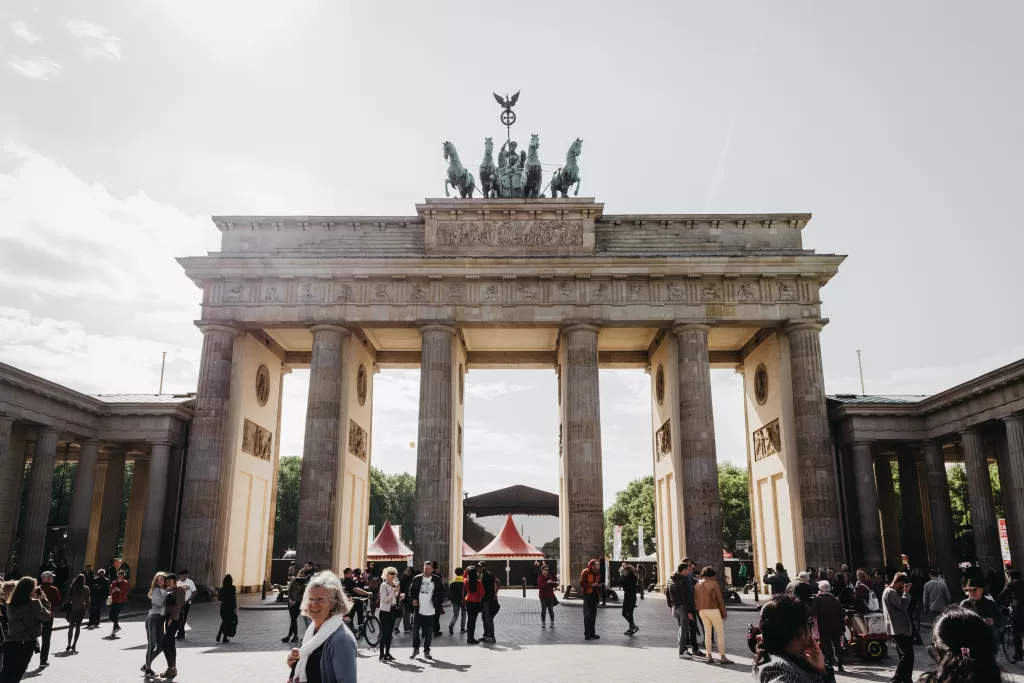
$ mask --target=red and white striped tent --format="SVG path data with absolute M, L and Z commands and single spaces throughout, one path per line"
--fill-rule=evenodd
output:
M 478 553 L 474 550 L 463 540 L 462 543 L 462 561 L 464 562 L 470 559 L 476 559 Z
M 377 536 L 370 544 L 367 550 L 367 561 L 381 562 L 386 561 L 395 561 L 408 562 L 413 556 L 413 551 L 404 544 L 395 532 L 388 520 L 385 523 Z

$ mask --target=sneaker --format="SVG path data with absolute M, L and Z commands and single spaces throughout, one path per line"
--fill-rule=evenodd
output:
M 586 635 L 585 638 L 586 641 L 589 641 L 594 639 L 594 636 L 588 635 Z
M 634 624 L 634 625 L 631 630 L 633 634 L 637 633 L 640 630 L 638 626 Z
M 467 633 L 467 629 L 466 628 L 462 628 L 461 630 L 460 628 L 460 634 L 463 633 Z
M 429 651 L 425 651 L 424 653 L 424 657 L 429 660 L 433 660 L 432 656 Z
M 290 641 L 292 643 L 294 643 L 299 642 L 299 638 L 297 636 L 293 636 Z
M 679 658 L 682 659 L 692 659 L 693 655 L 688 651 L 684 651 L 680 653 L 679 654 Z
M 419 652 L 418 650 L 414 650 L 411 655 L 410 658 L 410 659 L 414 659 L 419 656 Z
M 600 639 L 600 636 L 596 634 L 595 634 L 591 637 L 596 640 L 596 639 Z
M 49 663 L 44 661 L 45 662 L 40 662 L 39 666 L 40 668 L 49 666 Z
M 282 644 L 283 643 L 287 643 L 291 641 L 291 637 L 289 636 L 287 636 L 281 639 Z M 220 639 L 218 636 L 218 643 Z
M 454 635 L 454 630 L 455 629 L 451 628 L 449 630 L 449 635 L 452 636 Z
M 473 645 L 478 644 L 479 644 L 480 641 L 476 639 L 467 639 L 467 644 Z
M 694 658 L 705 658 L 707 655 L 703 652 L 698 649 L 692 650 L 692 654 Z

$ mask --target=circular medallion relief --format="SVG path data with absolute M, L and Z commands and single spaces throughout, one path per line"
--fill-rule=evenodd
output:
M 265 406 L 268 402 L 270 390 L 270 377 L 268 368 L 264 365 L 260 365 L 257 371 L 255 386 L 256 397 L 260 406 Z
M 459 364 L 459 402 L 461 406 L 464 401 L 464 368 L 463 364 Z
M 766 369 L 763 364 L 759 364 L 756 369 L 754 379 L 755 397 L 759 405 L 764 405 L 767 399 L 768 393 L 768 377 Z
M 656 398 L 659 405 L 662 405 L 664 399 L 665 385 L 664 369 L 662 365 L 659 365 L 656 373 Z
M 357 398 L 360 406 L 365 404 L 367 392 L 367 376 L 365 366 L 361 364 L 359 367 L 357 374 Z

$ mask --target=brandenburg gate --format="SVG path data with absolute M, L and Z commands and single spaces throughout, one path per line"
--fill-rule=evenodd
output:
M 588 560 L 604 553 L 599 368 L 644 368 L 651 376 L 651 464 L 655 477 L 659 576 L 668 576 L 683 555 L 720 568 L 723 559 L 710 376 L 711 368 L 732 368 L 743 375 L 755 549 L 760 563 L 784 562 L 788 567 L 838 566 L 844 559 L 839 487 L 826 410 L 821 359 L 821 289 L 837 271 L 843 256 L 817 254 L 802 247 L 808 214 L 700 215 L 609 215 L 594 198 L 538 198 L 536 190 L 520 197 L 428 199 L 407 216 L 239 216 L 214 218 L 222 234 L 221 252 L 179 260 L 203 294 L 199 326 L 204 336 L 198 392 L 185 475 L 178 558 L 200 584 L 216 585 L 225 572 L 257 578 L 271 548 L 283 376 L 293 368 L 310 368 L 296 558 L 336 569 L 365 563 L 372 433 L 372 376 L 379 368 L 421 368 L 416 479 L 416 564 L 436 558 L 445 577 L 461 560 L 464 415 L 464 376 L 472 368 L 550 368 L 559 376 L 561 581 L 573 584 Z

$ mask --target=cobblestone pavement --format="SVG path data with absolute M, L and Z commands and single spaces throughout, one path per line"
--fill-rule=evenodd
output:
M 675 650 L 676 626 L 660 595 L 640 602 L 634 616 L 641 630 L 632 638 L 622 635 L 626 625 L 617 606 L 601 609 L 597 621 L 602 640 L 588 643 L 582 639 L 582 607 L 566 602 L 556 608 L 556 628 L 540 629 L 539 605 L 535 600 L 504 596 L 496 622 L 497 644 L 470 647 L 458 633 L 434 639 L 432 661 L 411 658 L 411 635 L 397 635 L 391 651 L 398 661 L 392 664 L 379 663 L 376 651 L 364 650 L 360 652 L 359 677 L 361 681 L 468 681 L 483 677 L 489 682 L 529 680 L 534 683 L 555 681 L 602 680 L 660 682 L 750 682 L 750 659 L 745 640 L 746 626 L 758 617 L 753 610 L 733 610 L 727 622 L 726 651 L 737 664 L 722 666 L 679 659 Z M 210 683 L 285 682 L 288 673 L 284 661 L 290 646 L 279 641 L 287 630 L 287 611 L 242 609 L 239 613 L 239 635 L 228 644 L 217 644 L 214 639 L 219 623 L 217 604 L 198 604 L 192 608 L 187 639 L 178 645 L 178 681 Z M 99 629 L 82 632 L 77 655 L 65 655 L 66 631 L 55 631 L 50 667 L 40 670 L 35 656 L 26 678 L 42 682 L 108 683 L 143 679 L 139 670 L 144 658 L 145 638 L 142 617 L 126 620 L 119 638 L 109 639 L 109 623 Z M 839 681 L 888 681 L 896 662 L 894 654 L 880 666 L 850 663 L 848 676 L 840 676 Z M 917 648 L 917 673 L 931 662 L 922 647 Z M 161 656 L 153 666 L 159 673 L 165 666 Z M 251 599 L 241 598 L 242 607 L 256 605 Z

